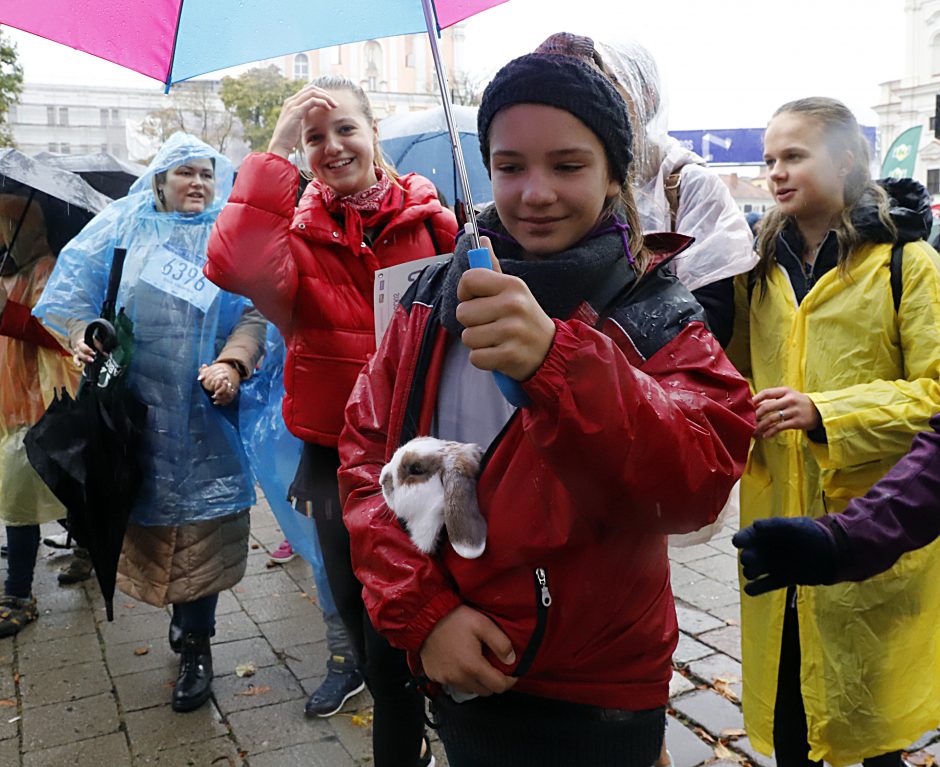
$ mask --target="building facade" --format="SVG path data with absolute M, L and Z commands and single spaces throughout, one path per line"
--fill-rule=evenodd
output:
M 895 139 L 906 130 L 917 125 L 923 126 L 914 177 L 924 183 L 936 199 L 940 199 L 940 141 L 934 138 L 934 121 L 936 97 L 940 92 L 940 0 L 905 0 L 905 45 L 897 48 L 906 64 L 902 79 L 882 83 L 879 103 L 872 107 L 879 117 L 880 147 L 882 154 L 888 151 Z
M 199 80 L 175 86 L 167 97 L 159 87 L 132 89 L 91 85 L 83 86 L 30 83 L 27 78 L 19 103 L 11 111 L 10 122 L 17 147 L 30 156 L 42 151 L 77 154 L 107 152 L 123 160 L 146 162 L 155 152 L 160 142 L 161 120 L 172 128 L 180 110 L 196 114 L 201 127 L 208 121 L 213 125 L 213 144 L 238 164 L 249 150 L 240 137 L 240 126 L 228 124 L 229 117 L 218 95 L 219 81 Z M 377 119 L 396 113 L 426 109 L 440 103 L 429 45 L 425 35 L 413 35 L 354 43 L 281 57 L 258 65 L 276 64 L 288 78 L 309 80 L 321 74 L 342 75 L 360 84 L 368 94 Z M 459 24 L 443 32 L 440 44 L 441 55 L 451 79 L 452 93 L 460 103 L 466 100 L 468 78 L 463 67 L 465 29 Z

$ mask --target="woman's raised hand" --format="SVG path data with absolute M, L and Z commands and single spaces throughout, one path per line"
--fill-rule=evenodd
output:
M 287 159 L 289 155 L 301 142 L 302 135 L 303 119 L 310 110 L 315 108 L 330 109 L 337 107 L 337 103 L 327 91 L 312 85 L 307 85 L 295 94 L 287 98 L 284 103 L 276 124 L 269 144 L 268 151 Z

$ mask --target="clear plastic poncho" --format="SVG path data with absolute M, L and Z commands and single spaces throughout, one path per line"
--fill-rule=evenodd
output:
M 757 262 L 752 236 L 742 213 L 718 175 L 705 167 L 704 159 L 681 145 L 666 132 L 667 111 L 658 68 L 650 52 L 634 41 L 618 43 L 597 43 L 596 48 L 603 60 L 606 71 L 626 94 L 634 131 L 634 193 L 644 232 L 672 231 L 671 212 L 665 189 L 666 180 L 673 172 L 681 172 L 675 231 L 694 238 L 696 242 L 675 259 L 676 275 L 689 290 L 695 290 L 718 280 L 749 271 Z
M 231 191 L 234 171 L 229 160 L 193 136 L 177 132 L 164 144 L 146 171 L 132 186 L 128 195 L 103 209 L 60 253 L 58 263 L 33 313 L 54 329 L 65 334 L 69 320 L 91 321 L 100 314 L 115 246 L 128 249 L 117 301 L 134 323 L 134 356 L 128 374 L 128 389 L 149 407 L 142 464 L 144 481 L 132 513 L 132 521 L 142 525 L 174 526 L 221 517 L 252 505 L 255 497 L 247 460 L 238 435 L 235 411 L 238 401 L 225 408 L 215 406 L 196 378 L 200 365 L 212 363 L 249 304 L 245 298 L 224 292 L 203 277 L 207 243 L 214 222 Z M 157 211 L 155 204 L 153 176 L 201 157 L 215 160 L 216 197 L 201 214 L 187 214 Z

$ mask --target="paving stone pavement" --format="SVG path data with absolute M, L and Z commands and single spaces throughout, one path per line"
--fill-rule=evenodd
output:
M 174 767 L 361 767 L 371 765 L 370 697 L 364 692 L 339 714 L 327 720 L 305 720 L 302 705 L 325 671 L 325 631 L 309 567 L 300 559 L 269 569 L 266 552 L 275 548 L 283 537 L 263 499 L 252 511 L 252 536 L 246 576 L 238 586 L 221 595 L 213 654 L 216 675 L 213 700 L 197 712 L 176 715 L 168 704 L 179 661 L 166 644 L 169 613 L 116 594 L 114 623 L 107 623 L 96 582 L 60 588 L 55 576 L 70 556 L 41 545 L 34 586 L 42 617 L 13 638 L 0 640 L 0 767 L 139 767 L 147 764 Z M 742 734 L 739 608 L 736 559 L 728 527 L 707 544 L 671 550 L 672 576 L 681 635 L 670 692 L 667 743 L 676 767 L 743 763 L 771 767 L 774 761 L 755 752 Z M 940 761 L 940 733 L 928 733 L 916 746 Z M 236 665 L 254 664 L 254 676 L 237 677 Z M 434 743 L 438 766 L 448 767 L 441 745 Z M 50 524 L 43 534 L 59 530 Z

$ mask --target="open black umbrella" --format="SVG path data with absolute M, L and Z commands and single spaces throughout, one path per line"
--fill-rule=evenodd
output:
M 26 198 L 30 204 L 38 204 L 42 210 L 50 247 L 55 254 L 90 221 L 93 216 L 111 202 L 110 198 L 95 190 L 79 176 L 73 173 L 46 165 L 14 149 L 0 149 L 0 194 L 11 194 Z
M 145 166 L 124 161 L 106 152 L 86 154 L 57 154 L 46 152 L 40 152 L 33 158 L 44 164 L 74 173 L 80 176 L 93 188 L 112 199 L 117 199 L 126 195 L 130 187 L 146 170 Z
M 130 512 L 141 482 L 139 456 L 147 408 L 126 389 L 126 375 L 133 351 L 133 324 L 123 309 L 115 314 L 115 299 L 125 256 L 124 249 L 115 249 L 107 295 L 100 319 L 89 324 L 85 336 L 86 343 L 99 350 L 93 363 L 86 365 L 78 393 L 74 400 L 64 391 L 52 402 L 44 415 L 27 433 L 24 442 L 30 463 L 66 508 L 70 533 L 80 545 L 88 550 L 105 600 L 108 621 L 113 620 L 113 599 L 118 561 Z

